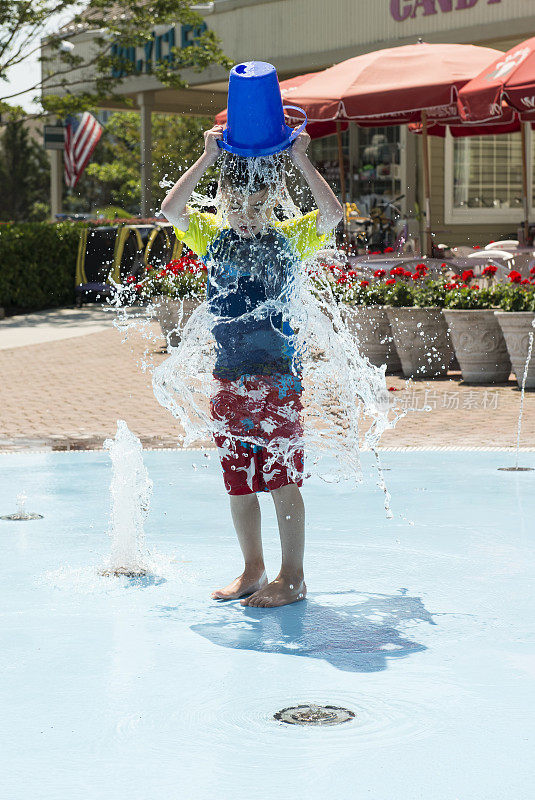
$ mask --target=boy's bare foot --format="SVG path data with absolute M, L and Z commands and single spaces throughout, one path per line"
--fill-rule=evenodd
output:
M 279 576 L 264 587 L 261 588 L 249 597 L 241 601 L 241 605 L 245 606 L 264 607 L 275 607 L 293 603 L 304 599 L 307 591 L 305 582 L 301 579 L 297 579 L 293 582 L 289 579 Z
M 211 594 L 212 599 L 221 600 L 228 600 L 237 599 L 251 594 L 264 587 L 267 583 L 267 575 L 265 570 L 245 570 L 244 573 L 224 588 L 215 591 Z

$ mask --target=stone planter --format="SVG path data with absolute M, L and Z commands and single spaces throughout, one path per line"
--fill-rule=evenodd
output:
M 393 373 L 401 371 L 401 363 L 394 344 L 391 328 L 385 308 L 381 306 L 340 306 L 341 315 L 351 333 L 358 338 L 360 354 L 368 358 L 375 367 L 386 363 L 386 373 Z
M 529 349 L 530 333 L 535 334 L 535 328 L 532 324 L 535 318 L 535 312 L 512 312 L 496 311 L 494 313 L 504 336 L 508 352 L 517 381 L 519 387 L 521 387 Z M 535 345 L 534 345 L 526 379 L 526 388 L 535 388 Z
M 496 317 L 493 310 L 489 309 L 466 310 L 444 309 L 443 313 L 449 328 L 455 351 L 461 369 L 463 380 L 468 383 L 478 384 L 503 382 L 508 380 L 511 370 L 511 365 L 504 338 Z
M 401 361 L 404 376 L 417 378 L 434 377 L 445 375 L 454 356 L 454 352 L 445 321 L 440 308 L 430 307 L 425 308 L 411 307 L 388 307 L 386 309 L 391 326 L 395 345 Z
M 183 300 L 172 299 L 163 295 L 154 299 L 156 314 L 162 333 L 168 343 L 168 347 L 177 347 L 181 338 L 181 332 L 195 309 L 199 306 L 201 301 L 198 299 L 186 298 Z

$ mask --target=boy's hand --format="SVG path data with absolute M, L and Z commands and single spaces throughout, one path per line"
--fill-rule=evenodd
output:
M 224 127 L 221 125 L 216 125 L 209 130 L 204 132 L 205 147 L 204 150 L 205 155 L 215 162 L 220 154 L 221 150 L 216 142 L 222 138 Z
M 293 162 L 296 163 L 304 158 L 307 158 L 306 153 L 307 148 L 311 140 L 311 138 L 306 131 L 302 131 L 295 139 L 289 151 L 290 157 Z

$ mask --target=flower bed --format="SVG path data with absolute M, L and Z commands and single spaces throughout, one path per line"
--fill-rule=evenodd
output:
M 388 273 L 383 269 L 378 269 L 370 280 L 362 280 L 355 271 L 344 272 L 334 267 L 328 268 L 334 296 L 339 303 L 349 308 L 385 307 L 393 330 L 392 335 L 406 375 L 429 376 L 444 373 L 448 368 L 451 349 L 442 315 L 437 313 L 441 308 L 452 336 L 454 349 L 465 380 L 472 382 L 496 382 L 508 379 L 511 366 L 504 338 L 494 312 L 499 309 L 512 313 L 535 312 L 535 268 L 531 269 L 530 279 L 525 279 L 516 271 L 509 272 L 509 283 L 495 283 L 496 266 L 490 265 L 484 268 L 479 283 L 475 282 L 473 270 L 468 269 L 459 274 L 454 273 L 443 263 L 443 274 L 437 280 L 428 278 L 426 264 L 420 263 L 413 272 L 402 266 L 393 267 Z M 519 364 L 521 359 L 516 354 L 514 363 Z
M 148 303 L 152 305 L 164 336 L 169 347 L 175 347 L 179 344 L 182 330 L 195 310 L 205 297 L 207 271 L 204 263 L 192 254 L 187 254 L 161 268 L 154 268 L 149 265 L 145 275 L 141 280 L 131 277 L 127 279 L 127 285 L 123 302 L 130 303 L 135 302 Z
M 200 300 L 204 299 L 206 292 L 206 265 L 192 254 L 187 254 L 178 259 L 170 262 L 163 267 L 154 268 L 148 265 L 144 276 L 141 280 L 133 276 L 127 277 L 127 286 L 130 290 L 130 301 L 149 302 L 161 297 L 166 297 L 173 300 L 178 300 L 187 298 Z

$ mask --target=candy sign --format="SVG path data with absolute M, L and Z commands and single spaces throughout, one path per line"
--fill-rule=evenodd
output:
M 425 17 L 439 13 L 443 13 L 470 9 L 476 6 L 478 2 L 482 5 L 493 5 L 501 2 L 501 0 L 390 0 L 390 15 L 396 22 L 401 22 L 421 16 Z

